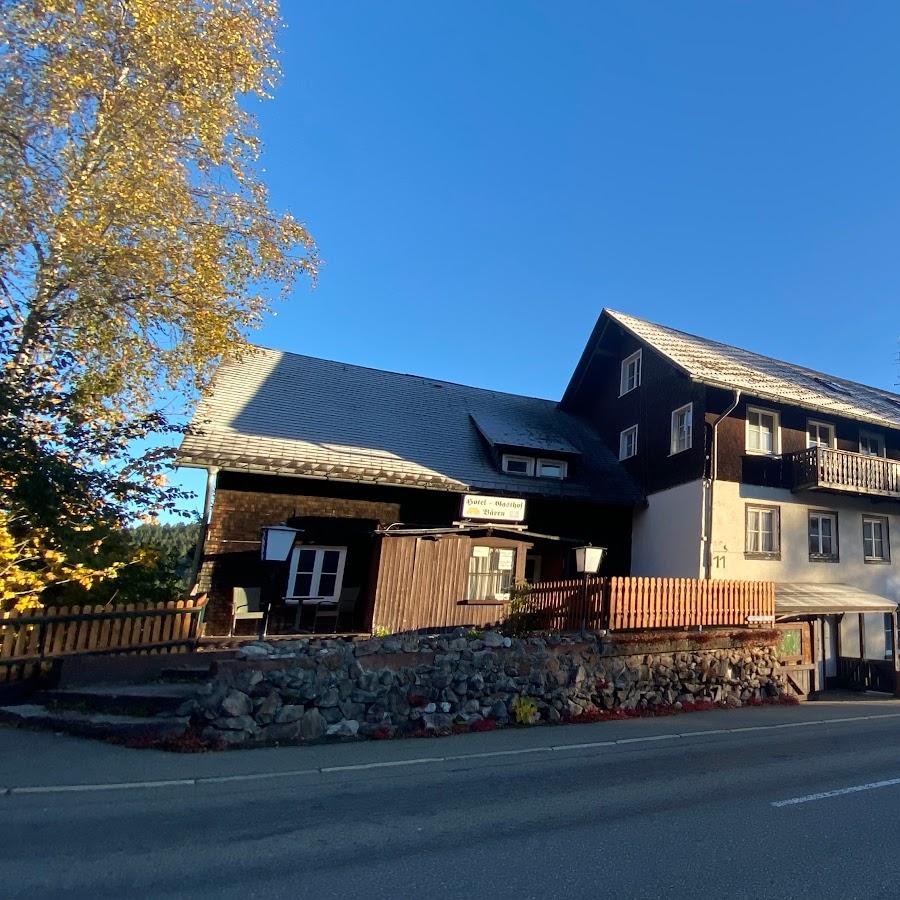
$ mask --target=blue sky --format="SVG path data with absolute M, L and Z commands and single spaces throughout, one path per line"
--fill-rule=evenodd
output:
M 558 398 L 603 305 L 891 390 L 898 378 L 897 352 L 900 329 L 900 64 L 900 4 L 871 2 L 472 2 L 283 2 L 282 83 L 259 117 L 273 205 L 293 211 L 312 230 L 325 262 L 315 291 L 303 283 L 254 340 L 276 348 L 537 396 Z M 200 492 L 203 477 L 185 472 L 184 481 Z

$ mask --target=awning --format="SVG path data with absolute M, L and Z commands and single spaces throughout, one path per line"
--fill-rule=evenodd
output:
M 891 613 L 897 610 L 897 602 L 882 596 L 849 585 L 836 583 L 778 583 L 775 587 L 775 611 L 777 616 L 794 615 L 820 615 L 850 613 Z
M 582 539 L 538 533 L 515 527 L 491 523 L 474 523 L 465 525 L 443 527 L 421 528 L 406 528 L 391 525 L 387 528 L 378 529 L 376 533 L 386 537 L 397 536 L 414 536 L 419 537 L 455 535 L 487 536 L 496 535 L 513 539 L 517 538 L 552 541 L 575 545 L 587 543 Z

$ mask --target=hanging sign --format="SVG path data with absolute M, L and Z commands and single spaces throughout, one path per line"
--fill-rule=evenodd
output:
M 475 519 L 505 522 L 524 522 L 526 503 L 525 499 L 466 494 L 463 498 L 461 516 L 465 519 Z

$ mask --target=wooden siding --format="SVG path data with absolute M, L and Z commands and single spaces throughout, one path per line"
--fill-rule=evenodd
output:
M 790 488 L 792 484 L 792 465 L 777 457 L 746 454 L 746 423 L 747 405 L 779 413 L 781 443 L 780 450 L 784 456 L 805 451 L 807 447 L 807 426 L 809 420 L 830 424 L 835 428 L 836 450 L 858 454 L 860 431 L 879 434 L 885 442 L 887 459 L 900 460 L 900 432 L 868 425 L 841 417 L 804 409 L 800 407 L 760 400 L 744 395 L 737 408 L 721 422 L 718 428 L 718 479 L 762 486 Z M 707 420 L 709 424 L 731 404 L 733 392 L 710 388 L 708 401 Z
M 705 439 L 704 426 L 706 389 L 691 380 L 668 360 L 613 323 L 609 323 L 596 347 L 577 389 L 564 402 L 564 408 L 588 419 L 598 430 L 614 455 L 618 457 L 620 431 L 638 424 L 638 453 L 621 464 L 648 494 L 702 477 L 705 458 Z M 693 403 L 692 449 L 671 455 L 671 412 L 689 403 Z M 619 397 L 621 362 L 638 349 L 642 350 L 641 386 Z
M 505 604 L 491 602 L 467 602 L 468 571 L 472 545 L 504 547 L 517 549 L 515 580 L 523 580 L 526 550 L 532 545 L 525 542 L 451 535 L 439 538 L 407 536 L 385 537 L 382 541 L 379 572 L 373 616 L 373 629 L 384 628 L 393 633 L 431 627 L 480 626 L 495 624 L 504 616 Z

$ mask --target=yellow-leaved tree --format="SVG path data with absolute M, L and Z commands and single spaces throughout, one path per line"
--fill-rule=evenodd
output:
M 220 355 L 240 348 L 245 332 L 259 323 L 273 296 L 290 289 L 299 275 L 316 273 L 315 247 L 305 227 L 289 215 L 272 211 L 258 165 L 259 146 L 251 105 L 269 96 L 278 74 L 274 37 L 280 21 L 275 0 L 0 0 L 0 366 L 0 511 L 13 547 L 25 548 L 24 571 L 50 572 L 43 549 L 87 579 L 90 568 L 108 578 L 110 566 L 90 562 L 100 531 L 121 526 L 139 511 L 156 513 L 177 501 L 178 493 L 163 486 L 158 472 L 168 463 L 168 450 L 133 454 L 147 436 L 173 426 L 160 409 L 160 396 L 202 389 Z

